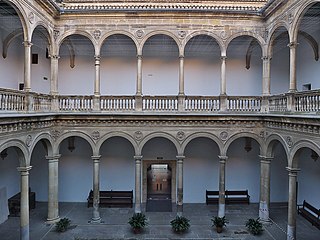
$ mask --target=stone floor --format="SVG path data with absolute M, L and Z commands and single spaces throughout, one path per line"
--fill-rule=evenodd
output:
M 70 229 L 63 233 L 58 233 L 54 231 L 54 225 L 47 225 L 45 222 L 47 207 L 47 203 L 37 203 L 37 208 L 30 211 L 30 240 L 95 240 L 118 239 L 160 239 L 187 239 L 236 240 L 252 240 L 256 239 L 267 240 L 286 240 L 287 214 L 287 209 L 285 205 L 272 205 L 270 211 L 272 222 L 264 226 L 264 233 L 257 237 L 250 235 L 244 226 L 247 219 L 257 217 L 258 207 L 256 204 L 244 205 L 228 205 L 226 211 L 226 217 L 230 222 L 221 234 L 216 233 L 215 229 L 211 228 L 211 217 L 217 214 L 217 206 L 208 206 L 204 204 L 185 204 L 183 215 L 190 219 L 191 226 L 188 232 L 183 234 L 176 234 L 172 232 L 169 222 L 175 217 L 175 212 L 147 212 L 146 214 L 149 220 L 149 225 L 142 234 L 137 235 L 133 234 L 127 222 L 129 218 L 133 213 L 133 209 L 125 209 L 107 208 L 101 209 L 101 216 L 104 221 L 100 224 L 92 224 L 88 223 L 92 214 L 92 208 L 87 208 L 85 203 L 60 203 L 60 217 L 67 217 L 72 221 L 72 225 Z M 320 240 L 320 231 L 300 216 L 297 216 L 297 240 Z M 0 240 L 15 240 L 19 239 L 19 217 L 10 217 L 6 222 L 0 225 Z

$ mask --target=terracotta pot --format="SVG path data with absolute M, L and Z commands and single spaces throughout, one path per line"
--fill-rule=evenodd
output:
M 216 229 L 217 233 L 221 233 L 223 229 L 223 227 L 217 226 Z
M 134 235 L 135 234 L 140 234 L 142 231 L 142 229 L 140 228 L 133 228 Z

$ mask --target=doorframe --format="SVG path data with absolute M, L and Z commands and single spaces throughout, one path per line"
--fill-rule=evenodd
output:
M 177 199 L 176 193 L 177 195 L 176 180 L 176 160 L 143 160 L 143 166 L 142 171 L 143 171 L 142 175 L 143 179 L 142 184 L 142 202 L 144 205 L 147 201 L 147 169 L 153 164 L 168 164 L 171 169 L 172 178 L 171 179 L 171 195 L 172 203 L 176 203 L 176 197 Z

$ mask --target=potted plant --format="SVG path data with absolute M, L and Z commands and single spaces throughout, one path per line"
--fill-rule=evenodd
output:
M 59 232 L 65 232 L 69 227 L 71 222 L 72 221 L 67 218 L 63 218 L 59 220 L 56 224 L 56 231 Z
M 141 233 L 142 230 L 148 225 L 148 221 L 144 213 L 134 213 L 132 217 L 130 217 L 128 222 L 132 228 L 134 233 L 136 234 Z
M 225 227 L 228 222 L 229 224 L 229 221 L 224 217 L 226 216 L 221 217 L 215 216 L 217 217 L 213 217 L 211 220 L 213 224 L 214 227 L 215 225 L 217 233 L 221 233 L 223 229 L 224 225 Z
M 247 223 L 246 221 L 246 226 L 250 232 L 254 235 L 259 235 L 263 232 L 263 228 L 262 224 L 259 219 L 259 218 L 255 219 L 248 219 Z
M 171 226 L 174 231 L 175 232 L 180 233 L 184 232 L 188 230 L 190 226 L 189 222 L 191 221 L 185 217 L 181 216 L 176 216 L 176 218 L 170 221 Z

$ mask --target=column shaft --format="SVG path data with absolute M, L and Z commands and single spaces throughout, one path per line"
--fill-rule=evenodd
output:
M 220 217 L 224 217 L 225 215 L 225 167 L 226 161 L 228 157 L 226 156 L 219 156 L 220 160 L 219 180 L 219 203 L 218 216 Z
M 51 224 L 56 222 L 59 221 L 59 210 L 58 189 L 58 167 L 60 155 L 55 155 L 57 156 L 48 156 L 46 157 L 48 161 L 48 212 L 47 223 Z
M 221 59 L 221 76 L 220 91 L 220 95 L 226 95 L 226 61 L 227 57 L 226 56 L 222 56 Z
M 136 156 L 134 157 L 135 159 L 135 213 L 140 213 L 141 211 L 141 162 L 142 156 Z
M 297 91 L 296 74 L 296 52 L 297 44 L 296 42 L 292 42 L 288 45 L 290 48 L 290 83 L 289 92 L 295 92 Z
M 271 58 L 267 56 L 266 56 L 262 58 L 263 62 L 263 72 L 262 81 L 263 79 L 262 86 L 263 86 L 262 93 L 263 96 L 269 96 L 270 94 L 270 80 L 271 82 L 270 73 L 270 68 Z
M 52 55 L 51 58 L 51 73 L 50 90 L 50 94 L 55 95 L 59 94 L 58 93 L 58 65 L 59 59 L 60 57 L 56 55 Z
M 100 169 L 100 157 L 102 156 L 92 156 L 93 162 L 93 213 L 92 222 L 100 222 L 101 220 L 99 209 L 100 197 L 100 187 L 99 189 L 100 181 L 100 173 L 99 175 Z
M 289 173 L 289 190 L 288 209 L 288 217 L 287 236 L 287 240 L 295 240 L 296 238 L 296 220 L 297 208 L 296 210 L 297 202 L 297 198 L 296 200 L 297 194 L 296 189 L 297 173 L 300 169 L 288 168 L 287 169 Z
M 180 62 L 179 67 L 179 95 L 184 95 L 184 56 L 180 56 L 179 59 L 179 64 Z
M 142 55 L 138 55 L 137 58 L 137 86 L 136 95 L 142 95 Z
M 24 50 L 25 54 L 24 59 L 24 90 L 28 92 L 29 91 L 31 90 L 31 51 L 32 43 L 29 41 L 25 41 L 24 43 L 23 41 L 24 46 Z
M 21 195 L 20 204 L 20 240 L 29 240 L 29 171 L 31 170 L 31 166 L 29 167 L 18 167 L 18 171 L 20 172 L 21 176 L 21 184 L 20 189 L 21 187 L 20 193 L 21 191 L 20 197 Z
M 185 157 L 183 156 L 177 156 L 177 192 L 177 213 L 178 215 L 182 215 L 183 209 L 183 161 Z
M 95 74 L 94 91 L 94 95 L 96 96 L 100 96 L 100 56 L 95 56 Z
M 264 156 L 260 156 L 260 193 L 259 214 L 259 218 L 263 221 L 269 221 L 269 216 L 270 196 L 270 167 L 271 159 L 273 158 L 269 158 Z

